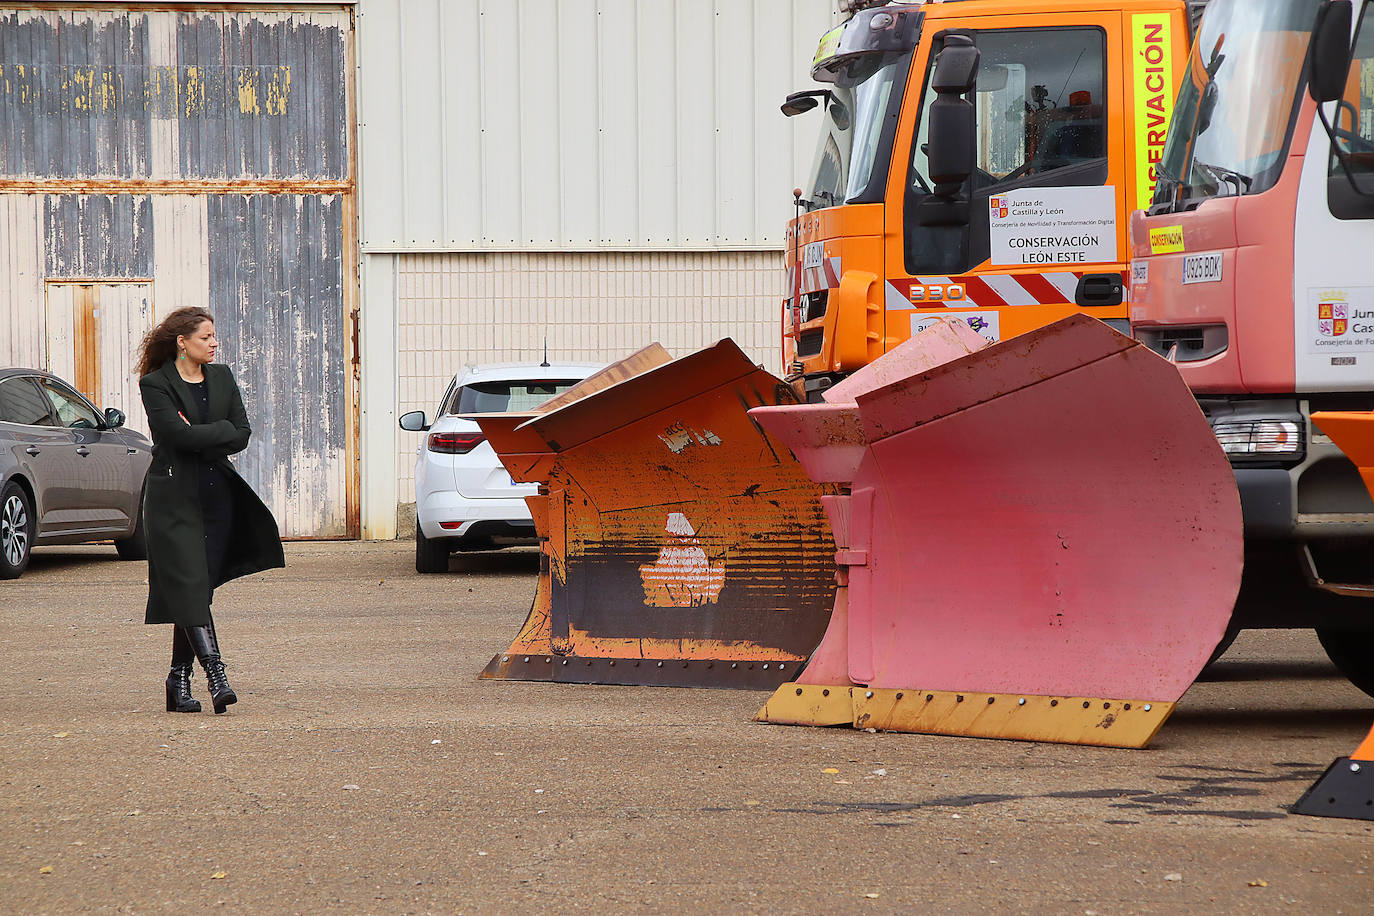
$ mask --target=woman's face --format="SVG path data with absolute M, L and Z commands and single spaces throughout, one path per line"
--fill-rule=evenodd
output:
M 213 321 L 203 320 L 190 335 L 178 335 L 178 344 L 182 349 L 187 359 L 203 364 L 209 363 L 213 361 L 218 344 L 215 333 Z

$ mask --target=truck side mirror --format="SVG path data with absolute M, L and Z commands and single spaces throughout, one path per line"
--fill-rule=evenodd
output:
M 981 55 L 969 36 L 956 33 L 944 35 L 944 45 L 937 57 L 931 79 L 931 87 L 937 96 L 930 106 L 927 151 L 929 175 L 934 186 L 930 198 L 918 205 L 917 220 L 921 225 L 957 225 L 968 221 L 968 202 L 955 200 L 960 190 L 973 171 L 976 158 L 976 121 L 974 107 L 964 96 L 974 89 Z
M 1318 10 L 1309 51 L 1309 93 L 1319 104 L 1342 98 L 1348 78 L 1352 50 L 1350 29 L 1352 8 L 1350 0 L 1327 0 Z

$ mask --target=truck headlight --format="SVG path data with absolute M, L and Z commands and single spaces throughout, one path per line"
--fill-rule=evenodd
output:
M 1224 452 L 1231 457 L 1261 456 L 1282 457 L 1296 457 L 1302 454 L 1304 447 L 1300 423 L 1288 420 L 1257 419 L 1244 421 L 1232 420 L 1214 423 L 1213 428 Z

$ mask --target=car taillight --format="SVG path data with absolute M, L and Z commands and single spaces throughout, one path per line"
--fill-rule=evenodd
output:
M 429 451 L 438 453 L 459 454 L 466 454 L 485 440 L 485 436 L 480 432 L 434 432 L 427 437 L 427 447 Z

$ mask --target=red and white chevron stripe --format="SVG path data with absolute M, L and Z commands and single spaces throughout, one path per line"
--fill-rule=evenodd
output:
M 803 269 L 801 273 L 801 294 L 808 294 L 821 290 L 839 287 L 840 257 L 824 258 L 819 266 Z M 786 287 L 789 299 L 793 293 L 796 276 L 797 265 L 792 265 L 787 272 Z
M 964 291 L 963 298 L 969 307 L 995 308 L 1047 304 L 1074 304 L 1077 286 L 1082 273 L 1068 271 L 1050 272 L 1018 274 L 984 274 L 956 278 L 944 277 L 918 277 L 911 280 L 911 286 L 962 286 Z M 912 300 L 913 306 L 924 307 L 929 297 L 924 300 Z M 947 299 L 942 305 L 954 305 L 954 300 Z

